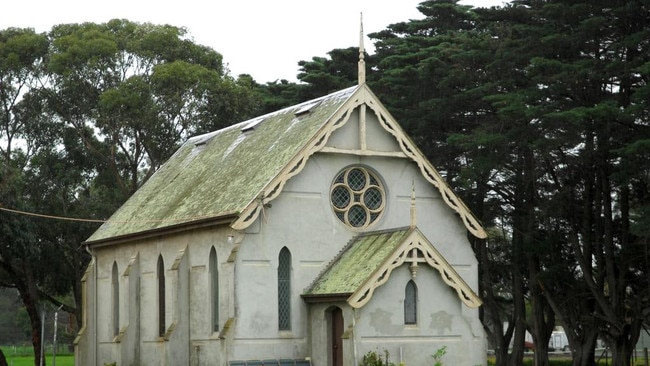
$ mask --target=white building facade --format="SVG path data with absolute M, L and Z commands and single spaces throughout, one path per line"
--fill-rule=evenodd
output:
M 156 174 L 85 243 L 94 257 L 84 277 L 84 319 L 76 344 L 76 365 L 123 365 L 357 365 L 368 352 L 388 353 L 392 363 L 410 365 L 431 364 L 436 350 L 446 347 L 445 365 L 486 365 L 486 341 L 478 315 L 478 265 L 466 235 L 485 237 L 484 230 L 364 83 L 305 103 L 188 140 Z

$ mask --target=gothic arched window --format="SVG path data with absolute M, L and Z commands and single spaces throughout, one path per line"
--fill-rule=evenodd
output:
M 120 302 L 119 295 L 119 280 L 118 267 L 115 261 L 112 267 L 111 281 L 112 291 L 112 316 L 113 336 L 117 336 L 119 333 L 120 321 L 119 316 L 120 318 L 119 306 Z
M 404 308 L 404 324 L 410 325 L 417 324 L 417 287 L 414 281 L 410 280 L 407 284 L 405 289 Z
M 211 317 L 212 331 L 215 332 L 219 330 L 219 282 L 218 263 L 217 258 L 216 251 L 214 247 L 212 247 L 209 257 L 209 263 L 210 293 L 210 299 Z
M 166 309 L 165 304 L 165 272 L 164 263 L 162 255 L 159 255 L 157 266 L 158 292 L 158 336 L 163 337 L 166 331 L 165 313 Z
M 279 254 L 278 275 L 278 310 L 279 330 L 291 330 L 291 252 L 285 247 L 283 247 Z

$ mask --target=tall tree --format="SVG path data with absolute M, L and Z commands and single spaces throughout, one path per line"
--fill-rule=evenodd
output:
M 607 341 L 614 354 L 614 365 L 628 365 L 643 322 L 640 309 L 648 306 L 648 299 L 639 296 L 638 278 L 648 278 L 647 267 L 640 265 L 648 260 L 634 243 L 637 239 L 630 231 L 630 202 L 631 182 L 647 179 L 623 167 L 628 166 L 630 155 L 620 155 L 620 150 L 640 139 L 646 139 L 649 131 L 640 109 L 633 102 L 636 89 L 647 84 L 648 75 L 637 70 L 648 62 L 647 26 L 650 14 L 643 2 L 616 1 L 588 2 L 555 1 L 544 3 L 528 2 L 540 20 L 537 27 L 543 36 L 538 57 L 531 59 L 530 74 L 544 97 L 536 113 L 552 144 L 541 151 L 546 156 L 548 177 L 554 177 L 554 186 L 545 186 L 549 194 L 559 193 L 569 197 L 562 217 L 557 209 L 551 216 L 563 223 L 573 255 L 580 269 L 577 279 L 584 284 L 583 303 L 588 306 L 583 312 L 592 314 L 598 321 L 586 319 L 574 325 L 564 322 L 573 334 L 596 331 Z M 593 336 L 582 336 L 583 344 L 572 345 L 582 357 L 574 357 L 574 364 L 592 364 L 594 360 L 588 359 L 595 340 Z M 561 293 L 549 290 L 546 294 L 556 302 L 563 297 Z
M 388 30 L 370 36 L 379 39 L 377 46 L 379 93 L 393 113 L 404 123 L 425 153 L 446 175 L 448 181 L 458 188 L 469 187 L 467 200 L 486 225 L 498 225 L 507 232 L 489 241 L 508 247 L 506 256 L 488 248 L 484 242 L 475 242 L 474 247 L 481 262 L 481 292 L 486 299 L 481 315 L 491 342 L 496 348 L 497 364 L 520 364 L 523 356 L 526 325 L 527 265 L 535 262 L 526 249 L 531 247 L 534 217 L 530 214 L 536 170 L 529 140 L 520 138 L 527 136 L 528 121 L 527 117 L 504 111 L 498 114 L 498 106 L 486 98 L 493 94 L 516 89 L 528 82 L 509 67 L 523 58 L 510 59 L 506 65 L 496 61 L 494 56 L 506 41 L 493 36 L 475 12 L 452 1 L 426 1 L 418 6 L 426 19 L 391 25 Z M 491 259 L 508 258 L 509 274 L 496 275 L 503 266 Z M 511 339 L 515 350 L 508 356 Z M 499 234 L 503 230 L 490 230 Z M 462 137 L 472 133 L 471 138 Z
M 178 27 L 135 23 L 123 20 L 113 20 L 105 24 L 88 23 L 56 26 L 51 32 L 53 51 L 49 68 L 53 75 L 50 106 L 59 122 L 77 129 L 89 150 L 106 165 L 106 170 L 119 189 L 122 196 L 127 197 L 171 155 L 181 141 L 191 135 L 231 124 L 255 112 L 257 106 L 249 90 L 224 74 L 221 55 L 213 50 L 185 39 L 186 30 Z M 102 142 L 98 145 L 84 137 L 88 127 L 98 130 Z
M 26 206 L 21 200 L 26 184 L 21 174 L 28 165 L 30 158 L 38 149 L 38 144 L 24 140 L 28 128 L 37 114 L 27 112 L 37 106 L 35 94 L 43 82 L 43 64 L 47 58 L 48 40 L 44 34 L 37 34 L 31 29 L 10 29 L 0 31 L 0 103 L 2 107 L 0 118 L 2 125 L 0 132 L 0 140 L 2 144 L 0 152 L 0 201 L 2 206 L 25 210 Z M 2 223 L 0 227 L 0 282 L 3 286 L 16 288 L 30 318 L 32 338 L 36 360 L 40 359 L 41 337 L 40 293 L 37 284 L 38 280 L 43 278 L 47 269 L 43 262 L 38 261 L 44 252 L 33 234 L 33 226 L 27 219 L 4 212 L 0 212 Z
M 135 23 L 124 20 L 114 20 L 104 24 L 71 24 L 55 26 L 49 34 L 36 34 L 31 30 L 8 29 L 0 32 L 0 101 L 2 108 L 0 195 L 3 208 L 0 237 L 0 285 L 17 288 L 30 319 L 36 364 L 40 364 L 41 326 L 41 309 L 46 301 L 52 302 L 81 319 L 81 278 L 89 258 L 80 245 L 98 225 L 95 221 L 105 219 L 161 165 L 184 139 L 191 135 L 226 126 L 256 113 L 261 106 L 250 83 L 233 79 L 224 73 L 220 53 L 185 39 L 186 31 L 182 28 Z M 62 294 L 71 294 L 73 303 L 59 301 Z M 49 217 L 24 215 L 30 212 L 47 213 Z
M 524 329 L 530 329 L 537 346 L 536 364 L 548 364 L 545 349 L 557 315 L 571 340 L 575 365 L 593 365 L 595 340 L 599 334 L 610 342 L 621 365 L 627 365 L 642 322 L 647 315 L 647 275 L 647 240 L 637 234 L 647 199 L 647 167 L 633 155 L 647 152 L 647 40 L 648 8 L 640 2 L 517 1 L 504 8 L 471 12 L 452 1 L 428 1 L 419 5 L 426 19 L 393 25 L 376 35 L 379 93 L 437 166 L 443 167 L 449 181 L 459 188 L 464 184 L 479 195 L 467 200 L 487 225 L 498 223 L 507 229 L 506 242 L 511 239 L 513 322 L 516 329 L 513 355 L 497 354 L 497 364 L 519 364 Z M 500 309 L 489 299 L 496 299 L 489 289 L 498 283 L 483 283 L 482 293 L 488 296 L 482 315 L 489 334 L 509 336 L 511 330 L 494 326 Z M 489 266 L 485 245 L 475 244 L 484 274 Z M 529 318 L 524 312 L 524 295 L 532 307 Z M 570 304 L 565 301 L 567 290 L 576 294 Z M 496 345 L 508 344 L 493 338 Z

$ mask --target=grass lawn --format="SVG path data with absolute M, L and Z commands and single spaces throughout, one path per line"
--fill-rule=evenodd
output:
M 7 362 L 9 366 L 34 366 L 34 356 L 18 356 L 10 355 L 5 358 L 7 358 Z M 74 355 L 56 355 L 56 366 L 74 366 Z M 51 366 L 53 365 L 52 357 L 51 355 L 46 357 L 46 365 Z
M 29 346 L 1 346 L 0 348 L 3 352 L 9 366 L 34 366 L 34 362 L 33 349 Z M 74 355 L 63 348 L 57 352 L 56 361 L 56 366 L 74 366 Z M 46 366 L 53 366 L 53 358 L 51 353 L 52 351 L 51 347 L 46 347 Z

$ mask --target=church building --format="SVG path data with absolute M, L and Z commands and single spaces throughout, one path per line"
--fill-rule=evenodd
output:
M 359 85 L 187 140 L 159 170 L 84 243 L 93 256 L 83 280 L 83 324 L 75 342 L 76 366 L 190 365 L 195 366 L 276 365 L 356 366 L 373 351 L 397 365 L 415 366 L 433 364 L 432 354 L 444 349 L 443 365 L 486 365 L 486 340 L 478 314 L 478 265 L 467 236 L 486 237 L 484 229 L 365 83 L 365 67 L 360 57 Z

